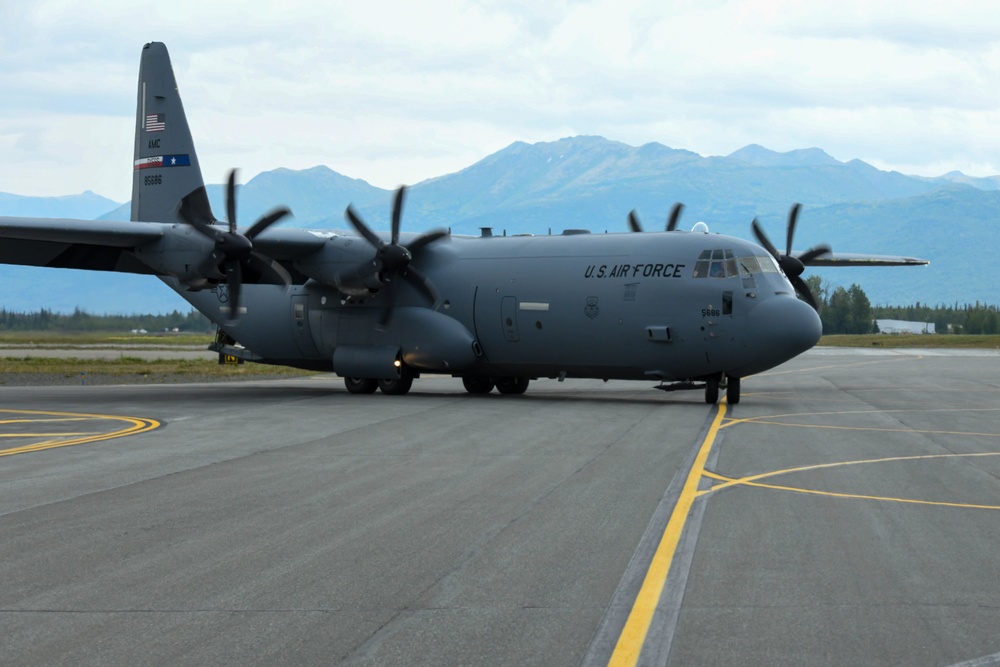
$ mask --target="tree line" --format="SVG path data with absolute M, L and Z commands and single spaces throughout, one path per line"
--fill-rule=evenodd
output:
M 165 331 L 194 332 L 201 333 L 215 329 L 208 318 L 193 310 L 185 313 L 175 310 L 170 314 L 95 315 L 78 308 L 71 314 L 58 313 L 44 308 L 35 312 L 18 312 L 0 308 L 0 331 L 45 331 L 68 332 L 99 332 L 145 330 L 151 332 Z
M 936 333 L 945 334 L 1000 334 L 1000 310 L 998 306 L 979 303 L 930 306 L 919 302 L 906 306 L 873 306 L 860 286 L 854 283 L 848 288 L 841 287 L 831 288 L 817 276 L 809 276 L 806 281 L 821 307 L 820 314 L 825 334 L 855 334 L 878 333 L 875 319 L 890 319 L 934 324 Z

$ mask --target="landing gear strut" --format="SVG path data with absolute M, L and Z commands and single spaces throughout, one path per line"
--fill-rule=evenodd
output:
M 713 376 L 706 378 L 705 385 L 705 401 L 709 404 L 716 404 L 719 399 L 719 393 L 720 387 L 724 387 L 726 391 L 726 399 L 728 404 L 733 405 L 740 403 L 741 380 L 738 376 Z

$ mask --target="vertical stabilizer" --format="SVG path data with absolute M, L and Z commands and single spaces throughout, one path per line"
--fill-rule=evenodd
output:
M 184 111 L 167 49 L 163 43 L 152 42 L 143 46 L 139 74 L 137 105 L 131 216 L 132 221 L 181 222 L 180 209 L 184 208 L 187 215 L 209 222 L 214 220 L 209 203 L 193 142 Z

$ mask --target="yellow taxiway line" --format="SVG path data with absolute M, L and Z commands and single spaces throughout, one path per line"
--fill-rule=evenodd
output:
M 0 434 L 0 438 L 44 438 L 40 441 L 12 448 L 0 449 L 0 457 L 100 441 L 148 432 L 162 426 L 159 421 L 145 418 L 114 415 L 29 410 L 14 410 L 0 408 L 0 414 L 18 415 L 20 418 L 0 420 L 0 425 L 20 423 L 42 423 L 49 424 L 62 421 L 73 421 L 78 429 L 80 421 L 112 421 L 123 422 L 128 425 L 118 430 L 97 432 L 67 431 L 63 432 L 7 433 Z
M 647 572 L 642 585 L 627 619 L 608 664 L 614 667 L 631 666 L 637 664 L 638 659 L 664 587 L 676 549 L 697 494 L 700 481 L 705 472 L 705 465 L 726 412 L 726 403 L 719 403 L 717 414 L 701 445 Z

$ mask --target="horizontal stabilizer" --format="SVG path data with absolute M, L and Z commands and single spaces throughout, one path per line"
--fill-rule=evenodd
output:
M 926 265 L 930 263 L 929 260 L 902 256 L 855 253 L 844 253 L 830 252 L 824 255 L 802 262 L 807 266 L 892 266 Z

